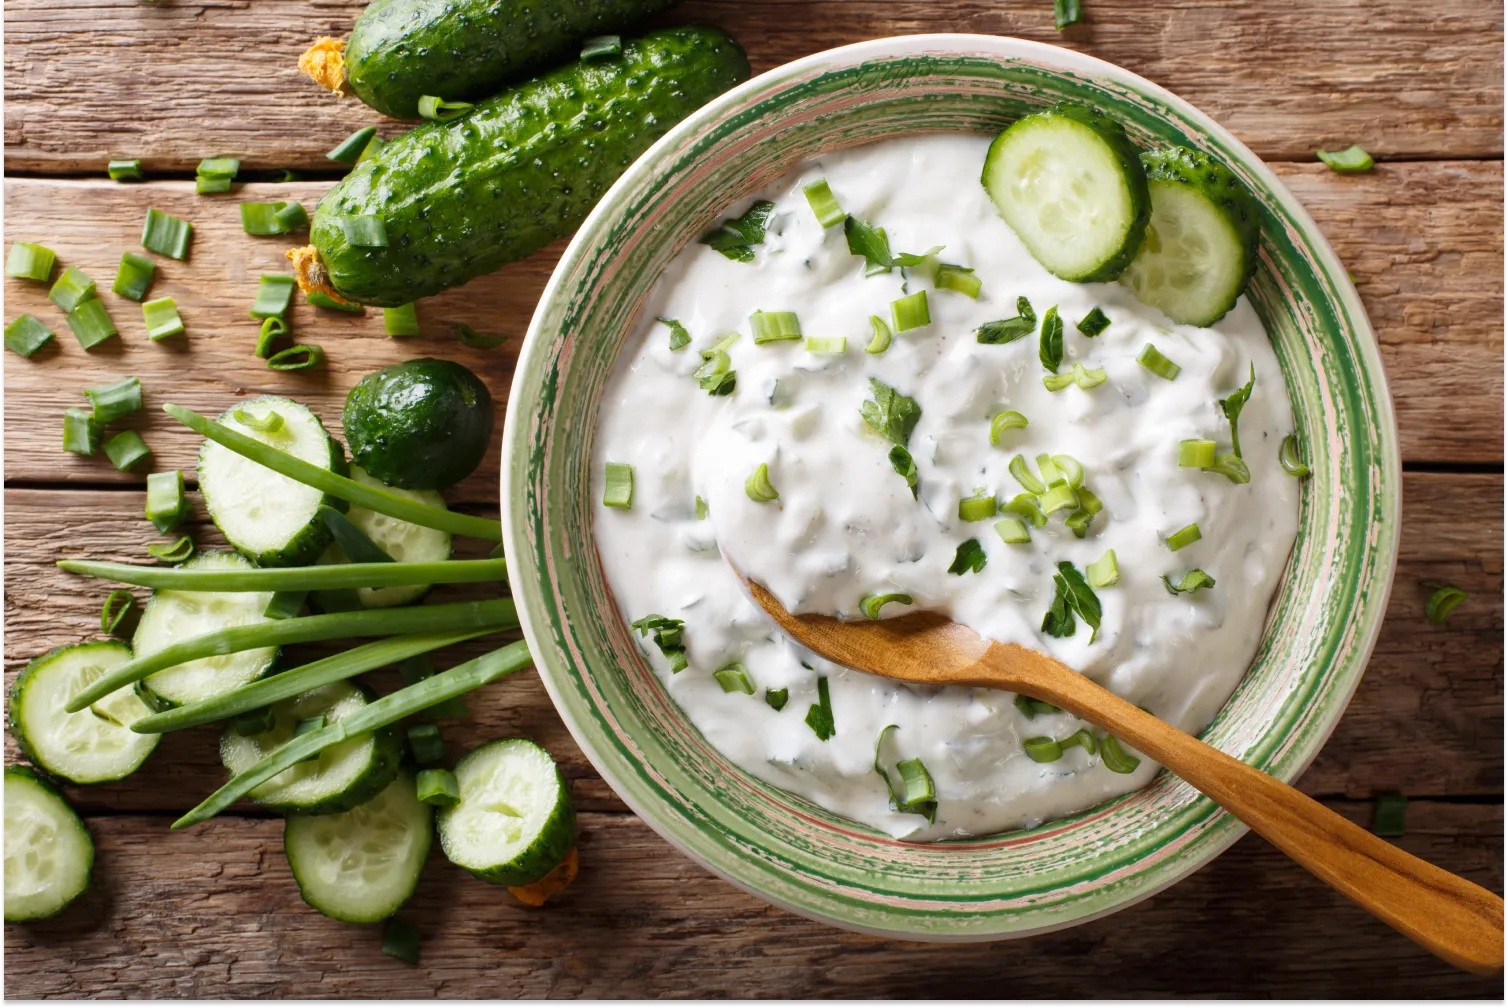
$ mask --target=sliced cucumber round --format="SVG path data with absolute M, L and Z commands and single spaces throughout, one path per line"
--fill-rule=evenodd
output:
M 130 686 L 123 687 L 83 711 L 68 713 L 64 707 L 81 689 L 132 658 L 132 651 L 121 642 L 105 641 L 61 647 L 29 663 L 12 686 L 9 715 L 11 730 L 26 758 L 50 774 L 81 785 L 120 780 L 137 770 L 156 746 L 161 736 L 132 732 L 128 724 L 153 712 Z
M 461 801 L 439 812 L 438 825 L 442 846 L 448 859 L 486 881 L 513 886 L 527 885 L 545 876 L 564 858 L 574 843 L 575 819 L 569 789 L 549 753 L 528 739 L 505 739 L 484 744 L 464 756 L 454 767 Z
M 94 859 L 94 844 L 86 826 L 59 793 L 24 766 L 8 766 L 4 773 L 4 919 L 10 923 L 54 916 L 88 888 Z
M 331 539 L 329 530 L 316 514 L 321 503 L 345 512 L 346 502 L 274 472 L 208 439 L 201 448 L 198 467 L 200 490 L 213 521 L 230 544 L 261 566 L 300 566 L 314 563 Z M 307 407 L 283 397 L 262 396 L 238 404 L 217 418 L 220 423 L 320 467 L 342 475 L 347 474 L 344 451 Z M 276 413 L 281 421 L 276 431 L 260 430 L 237 419 L 237 413 L 265 424 L 269 414 Z
M 305 902 L 324 915 L 349 923 L 373 923 L 393 915 L 415 890 L 431 846 L 433 834 L 432 807 L 417 800 L 414 778 L 403 772 L 376 797 L 343 813 L 318 816 L 290 815 L 285 822 L 284 851 Z
M 1161 309 L 1172 321 L 1198 326 L 1211 326 L 1235 306 L 1256 266 L 1259 230 L 1256 204 L 1246 187 L 1223 163 L 1203 152 L 1182 148 L 1166 148 L 1143 154 L 1153 209 L 1142 248 L 1121 279 L 1144 304 Z
M 1061 279 L 1081 282 L 1114 280 L 1130 263 L 1140 245 L 1149 211 L 1146 177 L 1135 148 L 1117 122 L 1088 107 L 1067 102 L 1016 121 L 994 140 L 987 154 L 981 181 L 1000 213 L 1040 264 Z
M 265 614 L 273 592 L 200 592 L 160 589 L 155 590 L 141 617 L 133 639 L 133 651 L 138 656 L 150 655 L 182 640 L 237 626 L 271 621 Z M 140 686 L 153 706 L 170 707 L 205 700 L 260 678 L 270 670 L 279 650 L 275 646 L 198 659 L 165 669 L 143 679 Z M 231 551 L 200 551 L 182 566 L 186 569 L 236 570 L 254 567 L 244 556 Z
M 353 736 L 269 779 L 248 793 L 253 800 L 285 812 L 317 816 L 348 811 L 373 798 L 391 784 L 398 772 L 404 745 L 396 727 L 391 726 Z M 238 734 L 232 725 L 221 734 L 221 762 L 233 776 L 291 740 L 300 723 L 323 717 L 326 723 L 335 723 L 362 708 L 375 697 L 367 690 L 348 682 L 336 682 L 273 705 L 273 728 L 250 737 Z
M 452 554 L 452 537 L 451 533 L 419 526 L 352 504 L 346 516 L 378 546 L 397 562 L 431 562 L 449 560 Z M 431 589 L 430 584 L 379 588 L 355 588 L 360 605 L 365 608 L 378 608 L 409 604 L 418 601 Z M 380 487 L 406 499 L 440 509 L 446 509 L 444 498 L 437 490 L 411 490 L 388 486 L 371 476 L 358 466 L 353 464 L 349 466 L 351 478 L 368 486 Z M 321 558 L 321 563 L 345 563 L 349 560 L 338 544 L 332 543 Z

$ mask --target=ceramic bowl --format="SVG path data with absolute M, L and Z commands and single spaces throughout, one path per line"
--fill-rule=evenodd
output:
M 1361 677 L 1383 617 L 1396 557 L 1401 483 L 1396 427 L 1374 336 L 1346 272 L 1306 212 L 1261 161 L 1214 121 L 1163 89 L 1115 66 L 1069 50 L 1008 38 L 959 34 L 886 38 L 819 53 L 760 75 L 704 107 L 658 142 L 611 188 L 569 245 L 535 313 L 512 381 L 503 451 L 502 506 L 512 586 L 538 669 L 562 717 L 601 775 L 647 823 L 680 850 L 738 886 L 797 913 L 861 932 L 928 940 L 984 940 L 1048 931 L 1109 913 L 1176 882 L 1238 839 L 1245 827 L 1166 771 L 1145 789 L 1037 828 L 955 842 L 906 844 L 833 814 L 743 773 L 700 735 L 655 678 L 613 601 L 594 545 L 591 497 L 594 430 L 604 386 L 645 299 L 667 262 L 743 195 L 764 187 L 800 161 L 841 148 L 911 133 L 945 130 L 994 134 L 1021 115 L 1070 98 L 1108 111 L 1140 145 L 1183 144 L 1215 153 L 1244 179 L 1261 205 L 1262 260 L 1249 292 L 1276 349 L 1313 471 L 1303 494 L 1299 532 L 1252 668 L 1203 738 L 1286 782 L 1297 778 L 1326 740 Z

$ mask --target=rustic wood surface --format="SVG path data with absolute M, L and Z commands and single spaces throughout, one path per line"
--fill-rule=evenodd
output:
M 417 970 L 380 955 L 376 930 L 336 924 L 304 906 L 286 869 L 278 820 L 250 804 L 194 830 L 172 834 L 166 824 L 223 780 L 211 728 L 170 735 L 139 773 L 114 785 L 68 789 L 99 844 L 95 888 L 57 920 L 6 929 L 6 993 L 14 997 L 706 996 L 719 997 L 1501 996 L 1501 982 L 1472 979 L 1437 962 L 1324 888 L 1252 836 L 1175 888 L 1107 919 L 1036 939 L 944 948 L 851 935 L 774 909 L 688 862 L 632 815 L 583 758 L 530 669 L 473 696 L 473 718 L 445 727 L 453 747 L 513 733 L 536 738 L 560 759 L 582 812 L 582 877 L 558 902 L 536 911 L 449 866 L 436 851 L 410 912 L 425 932 L 424 958 Z M 1406 471 L 1402 553 L 1383 633 L 1355 700 L 1300 786 L 1363 823 L 1378 793 L 1410 795 L 1405 849 L 1499 891 L 1503 888 L 1502 9 L 1452 0 L 1423 4 L 1394 0 L 1085 0 L 1089 22 L 1056 34 L 1047 0 L 692 0 L 660 20 L 719 23 L 743 42 L 757 71 L 833 45 L 904 32 L 976 31 L 1060 42 L 1123 65 L 1192 100 L 1262 154 L 1311 211 L 1352 273 L 1377 332 L 1399 419 Z M 334 176 L 322 153 L 361 124 L 401 131 L 357 103 L 325 97 L 291 68 L 309 38 L 348 31 L 362 0 L 7 0 L 5 241 L 41 240 L 108 289 L 121 253 L 135 248 L 148 205 L 190 218 L 197 229 L 189 262 L 160 261 L 154 296 L 174 295 L 190 332 L 181 344 L 148 344 L 137 304 L 103 293 L 123 337 L 85 354 L 37 285 L 6 279 L 6 320 L 28 310 L 59 331 L 58 345 L 29 361 L 5 354 L 5 681 L 35 654 L 96 634 L 102 586 L 60 574 L 51 562 L 65 554 L 138 561 L 156 536 L 141 517 L 141 478 L 61 452 L 58 416 L 88 385 L 132 373 L 144 380 L 148 410 L 130 421 L 154 449 L 153 467 L 192 470 L 197 441 L 159 412 L 164 401 L 218 413 L 241 395 L 276 392 L 306 400 L 336 429 L 345 392 L 366 371 L 425 353 L 461 360 L 488 380 L 501 411 L 518 343 L 559 247 L 419 305 L 423 337 L 388 340 L 378 311 L 352 317 L 298 306 L 292 318 L 298 338 L 325 346 L 328 368 L 298 375 L 270 374 L 251 353 L 256 328 L 246 314 L 261 272 L 286 272 L 283 240 L 241 234 L 237 201 L 294 197 L 312 206 L 330 182 L 246 185 L 231 195 L 198 197 L 183 180 L 124 187 L 98 179 L 107 157 L 140 155 L 157 174 L 182 179 L 203 155 L 237 154 L 251 167 L 293 167 Z M 1360 142 L 1384 162 L 1370 175 L 1342 177 L 1312 163 L 1311 150 Z M 495 515 L 496 454 L 450 496 L 459 508 Z M 1428 585 L 1446 580 L 1472 593 L 1445 628 L 1424 620 Z M 455 322 L 514 339 L 491 352 L 461 347 L 452 334 Z M 220 542 L 194 493 L 197 516 L 187 527 L 202 544 Z

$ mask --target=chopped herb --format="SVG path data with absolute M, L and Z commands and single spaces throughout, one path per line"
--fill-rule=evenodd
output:
M 278 371 L 298 371 L 311 369 L 320 365 L 325 358 L 321 347 L 311 344 L 301 344 L 287 348 L 272 355 L 267 361 L 267 368 Z
M 826 178 L 821 178 L 802 187 L 803 192 L 821 227 L 825 229 L 845 221 L 845 215 L 832 193 Z
M 1039 714 L 1051 714 L 1060 713 L 1061 709 L 1047 702 L 1021 694 L 1017 694 L 1014 701 L 1016 707 L 1029 721 Z
M 958 506 L 958 516 L 961 521 L 968 522 L 973 522 L 986 520 L 995 516 L 998 510 L 996 499 L 993 494 L 983 494 L 973 497 L 961 499 Z
M 1115 551 L 1111 548 L 1100 558 L 1090 564 L 1086 569 L 1087 582 L 1091 588 L 1101 588 L 1110 587 L 1118 584 L 1120 575 Z
M 92 411 L 79 408 L 69 408 L 64 411 L 63 449 L 67 452 L 85 455 L 95 455 L 99 450 L 104 426 L 97 421 Z
M 150 341 L 158 341 L 185 333 L 185 326 L 172 297 L 168 296 L 144 302 L 142 306 L 143 317 Z
M 255 349 L 255 354 L 260 358 L 267 359 L 273 356 L 275 343 L 280 339 L 290 334 L 291 330 L 286 320 L 280 316 L 269 316 L 263 320 L 259 332 L 259 337 Z
M 230 189 L 232 181 L 237 177 L 240 167 L 240 160 L 233 158 L 211 158 L 201 160 L 196 169 L 196 193 L 200 194 L 226 192 Z
M 146 549 L 149 554 L 160 562 L 171 564 L 181 563 L 189 559 L 194 553 L 194 544 L 191 536 L 185 535 L 174 543 L 168 544 L 153 543 L 148 545 Z
M 1176 531 L 1167 537 L 1166 542 L 1169 549 L 1175 552 L 1200 540 L 1202 534 L 1196 522 Z
M 984 324 L 975 332 L 978 343 L 996 345 L 1008 343 L 1031 334 L 1036 329 L 1037 319 L 1034 311 L 1028 299 L 1023 296 L 1017 298 L 1017 316 Z
M 274 316 L 285 317 L 291 302 L 296 281 L 292 275 L 270 274 L 262 274 L 250 313 L 252 319 L 263 319 Z
M 956 551 L 954 560 L 948 569 L 948 573 L 961 576 L 966 573 L 977 573 L 983 570 L 987 563 L 987 557 L 978 539 L 974 538 L 961 543 Z
M 925 816 L 929 823 L 935 822 L 937 806 L 935 783 L 921 760 L 917 757 L 897 762 L 896 771 L 900 781 L 900 790 L 884 768 L 882 749 L 888 734 L 899 726 L 890 723 L 882 728 L 876 739 L 874 753 L 873 768 L 885 783 L 890 799 L 890 806 L 894 811 Z
M 884 606 L 892 603 L 904 605 L 910 605 L 914 602 L 910 595 L 902 593 L 887 593 L 865 595 L 860 602 L 860 609 L 869 620 L 879 620 L 881 616 L 881 611 Z
M 1055 28 L 1060 31 L 1073 24 L 1079 23 L 1083 18 L 1080 0 L 1054 0 L 1054 18 Z
M 1177 458 L 1179 467 L 1206 468 L 1213 465 L 1215 461 L 1216 444 L 1213 440 L 1203 439 L 1184 439 L 1179 442 Z
M 24 357 L 29 357 L 54 339 L 54 333 L 40 320 L 29 314 L 22 314 L 4 328 L 4 344 L 7 349 Z
M 241 225 L 244 233 L 256 236 L 283 235 L 287 231 L 276 215 L 289 204 L 282 202 L 240 202 L 239 207 Z
M 1245 484 L 1250 482 L 1251 477 L 1249 467 L 1238 455 L 1223 455 L 1216 458 L 1210 466 L 1206 467 L 1205 471 L 1224 475 L 1234 483 L 1239 484 Z
M 478 333 L 470 326 L 463 324 L 456 324 L 456 336 L 459 342 L 466 346 L 479 349 L 493 349 L 503 344 L 507 341 L 507 336 L 485 336 Z
M 806 337 L 803 348 L 806 352 L 816 354 L 842 354 L 846 352 L 847 337 Z
M 7 276 L 44 282 L 50 279 L 56 257 L 55 252 L 38 244 L 22 242 L 17 242 L 12 244 L 7 254 L 5 272 Z
M 939 264 L 935 273 L 934 282 L 937 288 L 961 293 L 972 299 L 977 299 L 983 285 L 972 268 L 949 264 Z
M 1093 338 L 1102 333 L 1112 323 L 1099 307 L 1095 305 L 1085 317 L 1076 324 L 1077 330 L 1086 337 Z
M 1162 579 L 1169 593 L 1175 595 L 1195 592 L 1200 589 L 1213 588 L 1216 584 L 1215 579 L 1203 571 L 1196 568 L 1189 571 L 1182 576 L 1176 584 L 1166 574 L 1162 575 Z
M 1310 474 L 1310 468 L 1302 461 L 1299 435 L 1295 432 L 1285 437 L 1280 446 L 1278 456 L 1281 467 L 1289 474 L 1300 480 L 1307 478 Z
M 111 290 L 120 296 L 139 302 L 143 300 L 154 278 L 156 266 L 153 261 L 130 252 L 124 252 Z
M 1021 519 L 1013 517 L 1007 517 L 996 522 L 993 527 L 1003 542 L 1007 544 L 1025 544 L 1031 541 L 1030 533 L 1026 525 Z
M 420 332 L 415 304 L 411 302 L 400 306 L 383 308 L 384 326 L 386 335 L 394 338 L 419 336 Z
M 629 626 L 643 636 L 652 635 L 654 641 L 664 657 L 669 661 L 672 673 L 677 673 L 685 669 L 688 665 L 683 639 L 684 621 L 651 614 L 641 619 L 633 622 Z
M 95 282 L 81 270 L 74 266 L 68 266 L 49 290 L 48 297 L 58 308 L 66 313 L 97 297 Z
M 274 219 L 281 228 L 281 233 L 288 233 L 304 227 L 309 224 L 309 215 L 300 203 L 293 201 L 282 204 L 274 214 Z
M 68 313 L 66 320 L 81 346 L 87 350 L 113 336 L 117 335 L 118 331 L 101 301 L 94 299 L 85 302 Z
M 126 637 L 132 635 L 138 613 L 138 601 L 132 593 L 124 589 L 115 589 L 107 597 L 101 610 L 100 627 L 102 633 Z
M 883 319 L 873 314 L 870 318 L 872 329 L 872 338 L 865 348 L 866 352 L 872 354 L 879 354 L 884 352 L 891 344 L 893 337 L 891 329 Z
M 445 769 L 433 768 L 420 770 L 416 777 L 416 797 L 420 802 L 440 807 L 450 807 L 458 804 L 460 799 L 458 783 L 452 771 Z
M 1444 625 L 1455 608 L 1469 597 L 1465 591 L 1453 585 L 1444 585 L 1435 590 L 1427 602 L 1425 609 L 1428 620 L 1437 625 Z
M 761 244 L 764 240 L 768 221 L 775 207 L 773 201 L 761 200 L 752 204 L 741 216 L 724 220 L 721 224 L 701 236 L 698 240 L 732 260 L 743 262 L 752 262 L 754 258 L 753 246 Z
M 181 470 L 151 473 L 147 476 L 144 514 L 160 534 L 167 534 L 177 526 L 188 509 L 184 493 L 184 480 Z
M 1119 774 L 1128 774 L 1134 771 L 1139 765 L 1140 759 L 1126 752 L 1122 744 L 1115 736 L 1106 735 L 1101 738 L 1099 743 L 1101 760 L 1107 769 Z
M 1166 357 L 1151 343 L 1147 343 L 1143 348 L 1137 358 L 1137 362 L 1145 368 L 1158 376 L 1170 381 L 1174 380 L 1181 371 L 1181 367 Z
M 138 433 L 132 429 L 117 434 L 104 444 L 104 452 L 119 471 L 128 471 L 150 455 L 150 450 Z
M 861 415 L 871 429 L 896 445 L 906 446 L 921 415 L 921 410 L 916 400 L 871 377 L 872 399 L 861 404 Z
M 1055 583 L 1064 594 L 1067 602 L 1093 631 L 1090 641 L 1092 644 L 1100 627 L 1102 612 L 1101 605 L 1096 595 L 1083 576 L 1071 562 L 1063 561 L 1057 564 L 1058 573 L 1054 577 Z
M 989 435 L 991 446 L 998 445 L 1005 431 L 1016 429 L 1025 429 L 1029 424 L 1028 419 L 1021 413 L 1014 411 L 1005 411 L 994 417 L 990 426 Z
M 779 493 L 773 486 L 769 479 L 767 463 L 761 463 L 746 479 L 744 486 L 745 492 L 750 500 L 761 503 L 775 500 L 779 498 Z
M 757 311 L 750 315 L 749 321 L 755 345 L 760 345 L 776 341 L 799 340 L 803 337 L 797 313 L 789 311 Z
M 91 404 L 97 421 L 106 424 L 125 416 L 138 412 L 142 409 L 141 381 L 135 377 L 128 377 L 102 386 L 86 387 L 84 394 Z
M 1047 522 L 1047 517 L 1042 510 L 1038 497 L 1034 494 L 1026 493 L 1018 495 L 1010 501 L 1000 505 L 1000 513 L 1005 514 L 1013 514 L 1018 516 L 1031 526 L 1039 528 L 1045 526 Z
M 913 495 L 914 501 L 918 496 L 919 477 L 914 460 L 908 449 L 900 445 L 893 445 L 889 451 L 888 458 L 892 466 L 898 474 L 902 476 Z
M 1028 758 L 1037 763 L 1050 763 L 1062 758 L 1062 745 L 1049 736 L 1036 736 L 1023 740 L 1023 749 Z
M 1218 400 L 1220 408 L 1230 425 L 1234 457 L 1238 459 L 1242 457 L 1238 426 L 1239 416 L 1252 393 L 1255 381 L 1254 362 L 1250 366 L 1250 376 L 1248 382 L 1226 399 Z
M 827 741 L 834 735 L 836 730 L 827 676 L 818 677 L 818 690 L 819 702 L 810 706 L 804 721 L 821 741 Z
M 107 174 L 111 180 L 119 182 L 144 180 L 144 174 L 141 161 L 137 159 L 120 159 L 107 162 Z
M 764 695 L 765 701 L 775 711 L 781 711 L 787 705 L 789 697 L 789 690 L 784 688 L 780 689 L 770 689 L 766 688 Z
M 657 320 L 670 329 L 669 346 L 670 351 L 678 351 L 689 345 L 692 340 L 689 332 L 683 324 L 677 320 L 661 317 Z
M 417 111 L 421 118 L 445 122 L 453 120 L 463 115 L 473 107 L 472 103 L 457 101 L 446 101 L 436 96 L 430 95 L 422 95 L 417 102 Z
M 1056 306 L 1049 308 L 1043 317 L 1039 341 L 1039 360 L 1048 371 L 1056 373 L 1063 359 L 1063 325 Z
M 1374 167 L 1374 161 L 1370 154 L 1359 146 L 1353 145 L 1347 149 L 1339 151 L 1316 150 L 1316 157 L 1334 171 L 1341 173 L 1357 173 L 1369 171 Z
M 866 275 L 889 271 L 894 264 L 887 236 L 883 228 L 876 227 L 850 215 L 845 218 L 844 229 L 848 249 L 851 254 L 863 257 L 866 262 Z
M 740 662 L 733 662 L 713 672 L 714 678 L 722 688 L 724 693 L 738 692 L 750 695 L 755 694 L 755 687 L 744 665 Z
M 178 260 L 186 260 L 192 235 L 192 225 L 187 221 L 167 214 L 154 208 L 149 208 L 143 227 L 141 245 L 151 251 Z
M 376 133 L 376 126 L 368 126 L 354 132 L 333 149 L 327 153 L 326 158 L 349 166 L 357 163 L 358 159 Z
M 631 510 L 634 490 L 634 472 L 631 465 L 622 463 L 609 462 L 605 463 L 605 485 L 603 501 L 605 506 Z
M 1048 491 L 1048 485 L 1031 472 L 1029 464 L 1023 455 L 1019 454 L 1009 462 L 1008 469 L 1012 476 L 1031 494 L 1039 497 Z
M 898 333 L 930 325 L 931 320 L 926 291 L 921 289 L 915 293 L 891 302 L 892 324 L 894 331 Z
M 1075 385 L 1086 391 L 1103 383 L 1108 377 L 1103 369 L 1090 368 L 1075 362 L 1067 374 L 1052 374 L 1043 376 L 1044 387 L 1051 392 L 1059 391 L 1071 385 Z
M 275 433 L 283 429 L 285 422 L 283 416 L 275 410 L 271 410 L 260 416 L 253 414 L 248 408 L 236 407 L 233 413 L 234 420 L 241 425 L 250 429 L 265 433 Z

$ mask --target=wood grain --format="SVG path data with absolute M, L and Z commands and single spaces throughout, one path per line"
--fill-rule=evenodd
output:
M 1340 148 L 1356 141 L 1387 158 L 1500 156 L 1502 149 L 1502 16 L 1500 8 L 1464 0 L 1323 3 L 1318 0 L 1270 0 L 1264 3 L 1132 0 L 1086 4 L 1087 21 L 1061 34 L 1052 28 L 1052 5 L 1038 0 L 843 0 L 763 2 L 695 0 L 659 19 L 671 23 L 701 21 L 723 26 L 744 44 L 756 73 L 809 53 L 865 39 L 928 32 L 968 32 L 1016 36 L 1080 49 L 1148 77 L 1210 113 L 1267 159 L 1310 160 L 1316 147 Z M 189 171 L 203 156 L 236 155 L 250 167 L 332 168 L 323 155 L 352 130 L 382 121 L 384 134 L 402 129 L 354 100 L 336 100 L 296 73 L 297 54 L 318 34 L 346 35 L 364 0 L 309 0 L 124 3 L 111 0 L 11 0 L 6 5 L 6 158 L 8 172 L 101 172 L 109 157 L 143 157 L 151 170 Z
M 379 928 L 346 925 L 321 917 L 301 902 L 281 852 L 281 823 L 224 817 L 188 831 L 170 832 L 167 817 L 121 816 L 88 819 L 99 849 L 95 887 L 55 921 L 5 929 L 8 993 L 56 997 L 412 997 L 995 998 L 1004 990 L 1017 998 L 1202 996 L 1347 997 L 1498 997 L 1502 980 L 1478 980 L 1440 963 L 1314 880 L 1253 835 L 1175 888 L 1105 919 L 1061 932 L 1014 941 L 942 947 L 849 934 L 775 909 L 686 860 L 632 816 L 588 813 L 581 817 L 582 874 L 559 901 L 535 911 L 447 864 L 435 850 L 417 895 L 400 915 L 419 924 L 424 939 L 418 968 L 381 956 Z M 1501 890 L 1502 807 L 1417 801 L 1409 806 L 1403 849 L 1495 890 Z M 1357 822 L 1369 822 L 1368 805 L 1343 801 L 1334 808 Z

